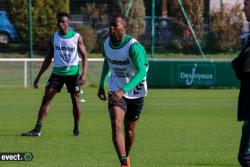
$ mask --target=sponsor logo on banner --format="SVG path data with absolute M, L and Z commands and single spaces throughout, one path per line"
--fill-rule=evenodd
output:
M 178 72 L 178 82 L 180 82 L 186 85 L 187 86 L 196 86 L 194 85 L 201 86 L 213 86 L 214 82 L 215 84 L 216 73 L 216 69 L 215 65 L 211 64 L 200 64 L 194 63 L 196 64 L 179 64 L 177 74 Z

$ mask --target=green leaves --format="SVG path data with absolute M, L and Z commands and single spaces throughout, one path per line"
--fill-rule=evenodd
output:
M 127 33 L 130 34 L 135 37 L 138 38 L 138 36 L 144 33 L 145 29 L 145 20 L 144 22 L 145 14 L 145 10 L 144 1 L 142 0 L 133 0 L 131 8 L 128 14 L 128 18 L 129 22 L 127 30 Z M 125 16 L 125 14 L 128 9 L 130 1 L 124 1 L 120 0 L 119 3 L 115 4 L 118 6 L 113 8 L 119 10 L 121 11 L 114 11 L 117 12 L 122 12 Z
M 62 11 L 67 12 L 69 12 L 69 0 L 33 0 L 32 3 L 32 19 L 33 39 L 34 49 L 37 50 L 44 50 L 46 49 L 48 44 L 48 40 L 53 33 L 56 29 L 57 25 L 56 24 L 56 15 L 57 13 Z M 9 17 L 13 24 L 20 34 L 21 40 L 22 41 L 28 45 L 29 38 L 28 35 L 28 1 L 12 0 L 10 0 L 10 6 L 11 6 L 8 12 L 9 13 Z

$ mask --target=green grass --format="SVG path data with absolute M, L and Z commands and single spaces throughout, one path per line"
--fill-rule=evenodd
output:
M 240 136 L 241 124 L 236 121 L 236 107 L 238 89 L 150 89 L 148 97 L 145 100 L 145 106 L 137 127 L 136 140 L 131 152 L 131 167 L 202 167 L 239 166 L 237 160 L 237 154 Z M 32 152 L 35 158 L 30 162 L 0 162 L 0 166 L 13 167 L 19 166 L 66 167 L 119 167 L 119 163 L 111 141 L 111 134 L 110 123 L 107 111 L 107 103 L 97 100 L 96 93 L 96 88 L 87 88 L 82 96 L 87 102 L 81 104 L 82 115 L 80 126 L 81 133 L 80 137 L 72 137 L 73 120 L 71 109 L 71 105 L 69 97 L 65 90 L 56 96 L 51 106 L 51 110 L 42 129 L 42 136 L 38 138 L 21 137 L 20 134 L 34 127 L 37 117 L 37 113 L 44 90 L 41 87 L 40 90 L 16 88 L 0 88 L 0 99 L 1 103 L 0 116 L 0 152 Z

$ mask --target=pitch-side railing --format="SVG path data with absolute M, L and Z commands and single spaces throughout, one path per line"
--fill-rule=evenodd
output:
M 31 58 L 33 59 L 27 58 L 0 58 L 0 62 L 23 62 L 23 76 L 24 76 L 23 80 L 23 84 L 25 88 L 28 86 L 28 62 L 41 62 L 45 59 L 41 58 Z M 89 58 L 88 61 L 93 62 L 99 62 L 103 61 L 103 58 Z

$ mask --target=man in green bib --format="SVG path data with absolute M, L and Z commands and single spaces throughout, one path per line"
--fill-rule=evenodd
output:
M 45 91 L 39 111 L 38 115 L 38 119 L 36 125 L 34 129 L 28 132 L 22 134 L 22 136 L 41 136 L 41 128 L 45 118 L 49 111 L 50 104 L 53 98 L 56 94 L 60 92 L 64 84 L 65 84 L 70 95 L 73 107 L 74 124 L 73 133 L 74 136 L 79 136 L 79 131 L 78 127 L 80 118 L 80 94 L 81 86 L 85 83 L 86 79 L 87 65 L 87 54 L 85 46 L 81 35 L 73 31 L 69 28 L 69 21 L 70 17 L 68 13 L 61 12 L 57 14 L 57 24 L 59 31 L 54 33 L 49 43 L 48 51 L 40 70 L 34 82 L 33 87 L 37 89 L 40 78 L 47 69 L 51 63 L 53 57 L 54 60 L 53 65 L 53 70 L 51 75 L 47 83 Z M 81 63 L 82 71 L 80 75 L 79 55 L 80 55 L 82 59 Z

